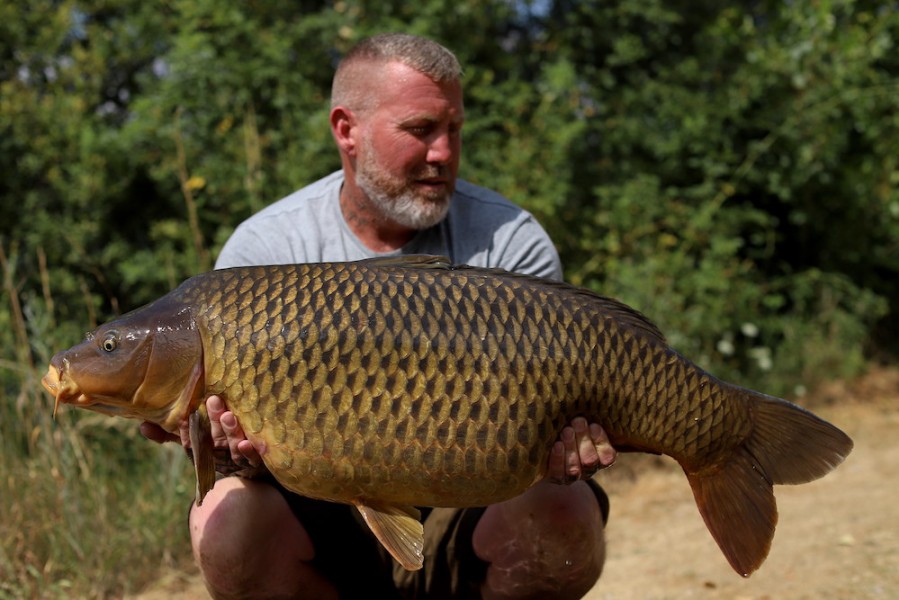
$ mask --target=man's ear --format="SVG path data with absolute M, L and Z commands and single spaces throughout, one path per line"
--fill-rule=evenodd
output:
M 330 113 L 330 123 L 333 136 L 340 151 L 350 156 L 355 156 L 356 144 L 356 135 L 357 121 L 353 112 L 348 108 L 341 106 L 335 106 Z

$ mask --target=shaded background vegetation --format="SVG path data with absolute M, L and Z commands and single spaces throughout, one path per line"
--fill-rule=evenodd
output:
M 895 360 L 899 346 L 899 55 L 899 4 L 890 1 L 740 2 L 633 0 L 594 0 L 250 1 L 31 0 L 0 4 L 0 443 L 4 467 L 0 483 L 0 597 L 115 596 L 143 585 L 159 566 L 189 561 L 184 515 L 193 487 L 179 448 L 157 448 L 137 435 L 136 425 L 63 410 L 56 424 L 38 382 L 51 353 L 76 341 L 99 322 L 157 297 L 191 274 L 210 268 L 220 246 L 242 218 L 339 166 L 326 122 L 332 71 L 342 53 L 361 37 L 389 29 L 429 35 L 456 51 L 465 68 L 466 112 L 462 177 L 499 190 L 537 215 L 558 244 L 569 280 L 624 300 L 655 319 L 679 350 L 725 378 L 795 398 L 824 378 L 853 376 L 872 360 Z

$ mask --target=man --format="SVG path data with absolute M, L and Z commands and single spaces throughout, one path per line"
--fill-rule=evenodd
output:
M 595 584 L 604 561 L 603 523 L 608 510 L 604 492 L 588 479 L 597 468 L 610 465 L 616 456 L 601 428 L 580 418 L 564 430 L 550 455 L 547 478 L 513 500 L 480 509 L 433 509 L 425 515 L 425 567 L 419 572 L 406 572 L 377 543 L 352 507 L 303 498 L 282 488 L 270 478 L 220 478 L 202 506 L 191 509 L 190 528 L 195 556 L 213 597 L 404 598 L 579 598 Z M 333 80 L 330 126 L 342 160 L 342 169 L 274 204 L 240 225 L 221 251 L 216 267 L 349 260 L 404 254 L 442 254 L 455 262 L 494 267 L 561 279 L 561 265 L 550 239 L 530 215 L 495 193 L 457 179 L 464 114 L 459 62 L 449 51 L 428 39 L 389 33 L 363 41 L 344 58 Z M 259 465 L 261 459 L 219 397 L 207 401 L 218 446 L 229 446 L 234 460 Z M 161 440 L 161 434 L 144 425 L 145 436 Z

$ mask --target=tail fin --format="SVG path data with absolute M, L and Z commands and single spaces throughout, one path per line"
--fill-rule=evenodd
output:
M 800 484 L 822 477 L 842 462 L 854 446 L 851 439 L 839 429 L 798 406 L 780 399 L 737 388 L 735 392 L 741 400 L 749 403 L 753 421 L 752 433 L 743 443 L 735 448 L 729 460 L 714 467 L 686 473 L 700 512 L 709 530 L 732 567 L 746 578 L 760 566 L 768 554 L 777 521 L 777 510 L 772 488 L 774 484 Z

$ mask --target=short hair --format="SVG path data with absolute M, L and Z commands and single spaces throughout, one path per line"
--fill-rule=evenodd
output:
M 337 69 L 332 83 L 331 106 L 344 105 L 355 110 L 361 110 L 365 102 L 364 91 L 353 85 L 355 80 L 374 63 L 400 62 L 420 72 L 436 82 L 459 81 L 462 75 L 462 68 L 456 56 L 449 50 L 435 41 L 419 36 L 400 33 L 385 33 L 364 39 L 352 48 L 341 61 Z

